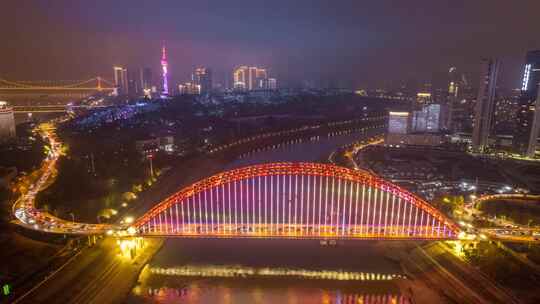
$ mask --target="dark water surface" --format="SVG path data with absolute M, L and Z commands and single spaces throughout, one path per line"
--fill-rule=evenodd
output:
M 402 275 L 399 264 L 385 255 L 384 245 L 374 241 L 357 241 L 339 242 L 334 245 L 323 245 L 317 240 L 275 240 L 241 239 L 232 240 L 222 239 L 209 240 L 187 239 L 172 239 L 167 241 L 163 248 L 145 268 L 126 303 L 326 303 L 397 303 L 408 302 L 407 298 L 401 295 L 397 283 Z

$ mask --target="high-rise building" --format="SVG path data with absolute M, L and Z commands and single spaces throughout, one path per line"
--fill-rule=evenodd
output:
M 192 82 L 186 82 L 186 83 L 178 85 L 179 94 L 184 95 L 186 94 L 191 95 L 197 95 L 201 94 L 201 85 L 196 84 Z
M 233 88 L 235 89 L 244 90 L 248 89 L 248 67 L 246 66 L 240 66 L 233 71 Z
M 254 89 L 268 89 L 268 78 L 266 69 L 258 68 L 254 68 L 255 70 L 255 81 L 253 90 Z
M 140 83 L 140 87 L 144 90 L 150 90 L 152 86 L 153 81 L 152 80 L 152 71 L 150 68 L 146 67 L 147 68 L 142 68 L 139 70 L 140 76 L 139 74 Z
M 495 103 L 495 98 L 497 79 L 500 65 L 500 61 L 496 59 L 485 59 L 482 64 L 482 68 L 478 94 L 475 107 L 475 116 L 472 140 L 473 151 L 483 153 L 487 147 L 488 143 L 488 138 L 491 128 L 491 123 L 493 115 Z
M 137 70 L 135 69 L 128 69 L 127 73 L 128 85 L 128 93 L 133 96 L 138 95 L 142 93 L 142 89 L 141 84 L 139 78 L 139 74 Z
M 535 156 L 538 138 L 540 134 L 540 94 L 538 94 L 535 104 L 535 106 L 532 125 L 531 126 L 529 141 L 527 148 L 527 156 L 529 157 L 533 157 Z
M 0 101 L 0 141 L 4 141 L 16 136 L 15 123 L 13 109 L 9 107 L 7 102 L 4 101 Z
M 426 132 L 431 133 L 435 133 L 439 132 L 441 111 L 441 104 L 430 104 L 422 107 L 422 109 L 417 111 L 413 111 L 412 115 L 411 124 L 411 131 L 417 133 L 424 133 Z
M 168 65 L 165 45 L 163 45 L 162 50 L 161 66 L 162 68 L 162 90 L 161 95 L 163 96 L 167 96 L 169 95 L 168 76 Z
M 272 90 L 276 90 L 277 88 L 277 82 L 276 78 L 268 78 L 268 89 Z
M 450 67 L 448 74 L 448 89 L 446 113 L 447 113 L 444 124 L 447 130 L 454 131 L 453 119 L 454 117 L 454 112 L 457 107 L 458 99 L 460 88 L 460 84 L 459 75 L 456 67 Z
M 521 153 L 525 153 L 529 150 L 532 150 L 531 143 L 537 143 L 533 140 L 531 140 L 531 132 L 534 121 L 540 119 L 540 113 L 534 110 L 536 109 L 535 103 L 537 99 L 539 89 L 538 86 L 540 82 L 540 50 L 535 50 L 527 53 L 526 58 L 521 88 L 521 91 L 518 103 L 517 122 L 517 127 L 514 136 L 514 147 Z
M 235 89 L 248 90 L 263 89 L 267 89 L 269 85 L 268 82 L 268 78 L 266 69 L 256 67 L 240 66 L 233 71 L 233 86 Z
M 456 67 L 452 67 L 449 69 L 448 76 L 449 80 L 448 89 L 449 96 L 456 97 L 458 96 L 460 85 L 460 78 Z
M 388 133 L 395 134 L 406 134 L 408 133 L 408 129 L 409 113 L 407 112 L 389 112 L 389 114 Z
M 418 105 L 426 105 L 432 102 L 432 96 L 430 92 L 418 92 L 417 94 L 416 101 Z
M 128 82 L 127 69 L 124 68 L 119 66 L 115 66 L 113 67 L 114 73 L 114 83 L 116 88 L 119 95 L 123 95 L 128 94 Z
M 153 83 L 152 76 L 152 72 L 150 68 L 146 67 L 147 68 L 143 68 L 139 69 L 139 85 L 141 89 L 141 92 L 145 97 L 150 98 L 152 94 L 152 89 Z
M 207 94 L 211 92 L 212 88 L 212 73 L 211 69 L 203 67 L 200 67 L 195 69 L 192 75 L 192 80 L 195 85 L 199 85 L 200 87 L 200 93 L 203 94 Z

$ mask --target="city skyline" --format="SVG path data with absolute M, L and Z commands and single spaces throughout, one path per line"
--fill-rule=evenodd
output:
M 214 1 L 181 7 L 186 18 L 176 18 L 172 12 L 179 5 L 166 1 L 153 5 L 134 5 L 127 14 L 122 14 L 122 3 L 96 3 L 94 7 L 59 1 L 49 7 L 25 4 L 26 9 L 15 10 L 14 5 L 25 5 L 19 2 L 7 1 L 4 12 L 13 12 L 0 17 L 3 36 L 18 48 L 16 53 L 10 46 L 0 51 L 1 58 L 13 58 L 1 62 L 2 77 L 10 79 L 79 79 L 89 75 L 108 75 L 112 65 L 150 67 L 157 72 L 159 68 L 158 50 L 163 40 L 167 42 L 171 84 L 177 84 L 189 79 L 192 69 L 198 66 L 212 67 L 214 82 L 224 84 L 231 82 L 230 70 L 242 64 L 268 67 L 284 87 L 297 86 L 306 81 L 325 87 L 395 86 L 409 80 L 438 83 L 450 66 L 455 66 L 472 79 L 477 79 L 479 62 L 482 57 L 496 57 L 502 60 L 500 86 L 507 88 L 518 88 L 521 83 L 524 55 L 527 51 L 540 48 L 540 42 L 519 37 L 534 36 L 535 23 L 534 14 L 540 7 L 535 1 L 527 1 L 518 8 L 508 7 L 501 1 L 490 2 L 489 10 L 479 3 L 445 6 L 422 1 L 411 11 L 404 5 L 393 5 L 389 2 L 377 4 L 356 4 L 348 0 L 331 6 L 321 1 L 316 2 L 283 3 L 270 12 L 260 3 L 238 1 L 227 5 Z M 233 7 L 242 7 L 247 18 L 241 19 Z M 427 29 L 422 24 L 432 20 L 434 24 Z M 15 24 L 18 30 L 16 35 L 9 30 Z M 33 33 L 42 33 L 41 37 L 30 39 Z M 50 23 L 49 18 L 56 20 L 58 24 Z M 36 56 L 35 49 L 39 47 L 40 52 Z M 148 17 L 138 18 L 139 13 Z M 192 22 L 195 17 L 201 22 Z M 211 12 L 204 8 L 213 7 Z M 110 12 L 103 16 L 102 11 Z

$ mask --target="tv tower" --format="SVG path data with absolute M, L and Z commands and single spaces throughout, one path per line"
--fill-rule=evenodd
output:
M 168 65 L 166 55 L 166 50 L 165 45 L 163 42 L 162 53 L 161 63 L 162 69 L 162 94 L 163 96 L 167 96 L 169 95 L 168 84 Z

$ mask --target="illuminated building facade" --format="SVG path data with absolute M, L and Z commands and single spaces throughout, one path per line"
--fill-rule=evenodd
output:
M 272 90 L 276 90 L 277 88 L 277 82 L 276 78 L 268 78 L 268 89 Z
M 139 80 L 139 74 L 137 70 L 135 69 L 128 69 L 127 74 L 128 78 L 128 93 L 133 96 L 138 95 L 142 93 L 142 89 L 141 84 Z
M 456 67 L 452 67 L 449 69 L 448 78 L 449 82 L 448 83 L 447 111 L 447 113 L 445 124 L 448 130 L 453 131 L 454 129 L 453 118 L 454 110 L 457 106 L 459 98 L 460 86 L 460 82 L 458 73 Z
M 407 134 L 408 132 L 409 113 L 407 112 L 389 112 L 389 116 L 388 133 L 397 134 Z
M 151 69 L 147 67 L 148 68 L 143 68 L 139 70 L 140 74 L 139 76 L 140 78 L 140 87 L 144 90 L 150 90 L 152 87 L 152 71 Z
M 474 152 L 484 153 L 488 145 L 488 139 L 491 128 L 491 124 L 494 112 L 496 87 L 497 79 L 500 66 L 500 61 L 496 59 L 488 59 L 483 61 L 480 81 L 478 95 L 475 107 L 475 117 L 472 142 Z
M 527 156 L 529 157 L 533 157 L 535 156 L 538 138 L 540 134 L 540 95 L 538 95 L 535 104 L 534 114 L 533 121 L 531 127 L 529 142 L 527 148 Z
M 117 87 L 117 92 L 119 95 L 123 95 L 128 94 L 128 80 L 127 69 L 119 66 L 115 66 L 113 67 L 114 73 L 114 82 L 116 89 Z
M 441 112 L 441 104 L 430 104 L 423 107 L 418 111 L 413 111 L 411 123 L 411 131 L 415 133 L 423 133 L 427 132 L 430 133 L 434 133 L 439 132 Z
M 247 87 L 248 77 L 248 67 L 246 66 L 240 66 L 233 71 L 233 85 L 234 89 L 245 90 L 249 87 Z
M 198 85 L 200 88 L 200 94 L 207 94 L 211 92 L 212 88 L 212 73 L 211 69 L 205 67 L 201 67 L 195 69 L 192 75 L 192 81 L 194 85 Z
M 514 136 L 514 147 L 521 153 L 525 153 L 530 155 L 534 154 L 534 150 L 536 147 L 536 139 L 531 136 L 532 125 L 539 126 L 540 114 L 535 109 L 537 106 L 538 86 L 540 82 L 540 50 L 527 52 L 523 77 L 521 85 L 521 93 L 519 99 L 517 118 L 517 127 Z
M 416 100 L 417 104 L 421 105 L 425 105 L 431 103 L 432 99 L 432 97 L 431 93 L 427 92 L 420 92 L 416 94 L 418 95 L 417 96 Z
M 168 76 L 168 64 L 166 54 L 166 49 L 164 45 L 162 48 L 162 57 L 161 61 L 162 73 L 162 93 L 161 91 L 162 96 L 167 96 L 169 95 Z
M 270 85 L 266 69 L 256 67 L 240 66 L 233 71 L 233 89 L 244 90 L 268 89 Z
M 3 101 L 0 101 L 0 141 L 4 141 L 15 137 L 16 135 L 15 123 L 13 109 L 9 107 L 7 102 Z
M 144 96 L 148 98 L 150 98 L 152 93 L 152 73 L 151 69 L 147 67 L 148 68 L 143 68 L 139 69 L 139 85 Z
M 178 85 L 178 89 L 180 94 L 183 95 L 197 95 L 201 94 L 201 85 L 196 84 L 192 82 L 186 82 L 186 83 Z

